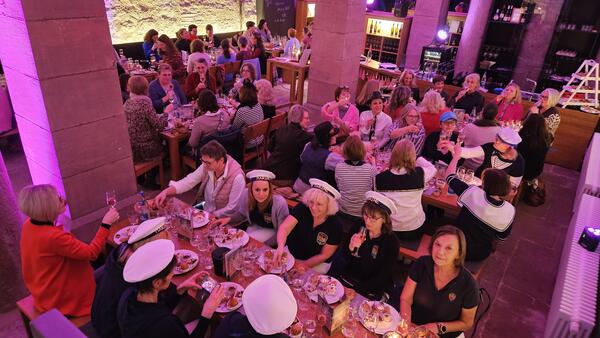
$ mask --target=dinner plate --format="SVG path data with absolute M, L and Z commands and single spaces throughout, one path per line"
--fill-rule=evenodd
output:
M 272 268 L 271 271 L 266 271 L 265 264 L 265 253 L 269 251 L 273 253 L 274 255 L 275 251 L 275 250 L 270 249 L 261 253 L 258 259 L 259 266 L 266 272 L 269 273 L 277 274 L 281 273 L 281 269 L 280 267 L 276 268 Z M 286 271 L 290 271 L 293 267 L 295 263 L 295 259 L 286 247 L 285 251 L 288 253 L 286 267 Z
M 320 287 L 323 291 L 324 289 L 325 299 L 328 304 L 333 304 L 339 301 L 344 295 L 344 288 L 342 284 L 336 279 L 332 277 L 324 275 L 314 275 L 309 278 L 309 280 L 304 286 L 305 290 L 313 302 L 318 302 L 318 291 Z M 335 283 L 335 292 L 329 292 L 327 284 L 330 283 Z M 315 287 L 311 287 L 312 284 Z
M 223 247 L 227 248 L 232 249 L 243 246 L 247 244 L 249 240 L 249 235 L 245 231 L 238 229 L 229 229 L 229 234 L 227 235 L 221 235 L 215 239 L 215 244 L 219 247 Z M 241 232 L 242 233 L 241 237 L 236 238 L 231 236 L 235 236 Z M 230 238 L 228 240 L 228 235 Z
M 177 263 L 174 269 L 174 274 L 177 275 L 184 274 L 194 269 L 198 265 L 199 261 L 198 255 L 193 251 L 184 249 L 180 249 L 175 251 L 175 255 L 177 259 Z M 188 266 L 179 266 L 184 263 Z
M 206 225 L 210 222 L 210 214 L 205 211 L 201 211 L 199 215 L 194 215 L 193 218 L 192 225 L 194 229 L 200 228 Z
M 479 178 L 474 176 L 469 182 L 464 182 L 471 186 L 481 186 L 482 182 L 483 181 Z
M 121 229 L 114 235 L 113 240 L 115 244 L 119 245 L 124 242 L 127 242 L 129 238 L 134 233 L 138 226 L 139 225 L 130 225 L 132 226 L 127 226 Z
M 228 303 L 231 297 L 226 297 L 223 302 L 220 303 L 215 312 L 222 313 L 228 313 L 236 310 L 241 307 L 242 303 L 242 295 L 244 288 L 239 284 L 232 282 L 223 282 L 219 284 L 225 289 L 226 295 L 229 287 L 235 287 L 236 291 L 234 293 L 232 297 L 236 297 L 237 303 L 235 306 L 231 307 L 228 306 Z
M 397 327 L 400 320 L 400 316 L 396 310 L 388 304 L 384 303 L 383 304 L 388 310 L 391 317 L 391 321 L 387 322 L 383 322 L 383 315 L 379 314 L 376 328 L 374 330 L 376 334 L 382 335 L 389 331 L 394 329 Z M 358 311 L 361 324 L 366 327 L 364 324 L 364 317 L 366 314 L 363 304 L 367 303 L 371 309 L 371 311 L 376 311 L 373 309 L 373 305 L 379 302 L 373 301 L 363 301 L 359 307 L 359 311 Z

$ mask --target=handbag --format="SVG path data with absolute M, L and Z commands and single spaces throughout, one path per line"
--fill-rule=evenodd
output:
M 545 203 L 546 197 L 546 191 L 544 182 L 541 179 L 537 178 L 526 184 L 524 196 L 524 201 L 529 205 L 536 207 L 541 205 Z

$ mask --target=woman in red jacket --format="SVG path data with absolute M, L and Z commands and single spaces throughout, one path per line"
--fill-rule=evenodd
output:
M 46 184 L 28 186 L 22 189 L 19 195 L 19 208 L 28 217 L 23 226 L 20 244 L 22 269 L 25 284 L 33 296 L 35 308 L 42 312 L 55 308 L 65 315 L 74 316 L 82 316 L 89 315 L 95 291 L 94 271 L 89 261 L 96 259 L 103 248 L 109 233 L 110 225 L 119 219 L 119 214 L 112 206 L 102 219 L 102 224 L 90 244 L 79 241 L 74 235 L 63 230 L 62 226 L 55 224 L 59 215 L 66 211 L 66 200 L 59 194 L 54 186 Z

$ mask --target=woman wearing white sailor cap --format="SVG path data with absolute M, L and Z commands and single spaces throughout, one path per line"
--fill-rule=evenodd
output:
M 312 178 L 308 181 L 312 187 L 302 195 L 302 202 L 292 209 L 290 214 L 280 226 L 277 233 L 277 249 L 276 258 L 280 257 L 287 245 L 291 254 L 297 259 L 321 273 L 326 273 L 330 265 L 329 261 L 342 241 L 342 228 L 337 217 L 338 207 L 337 201 L 340 197 L 340 193 L 329 184 L 319 179 Z
M 204 304 L 198 324 L 190 334 L 183 323 L 159 297 L 159 292 L 167 289 L 171 283 L 176 262 L 174 245 L 170 240 L 160 239 L 143 245 L 130 256 L 124 268 L 123 275 L 125 281 L 135 285 L 123 293 L 119 302 L 117 318 L 122 338 L 194 337 L 203 338 L 212 316 L 224 296 L 224 289 L 220 285 L 215 288 Z M 198 289 L 199 287 L 192 277 L 189 282 L 184 282 L 178 286 L 177 293 L 182 294 L 189 289 Z
M 366 201 L 362 206 L 363 224 L 363 229 L 352 236 L 349 244 L 341 249 L 340 253 L 334 260 L 329 274 L 337 278 L 348 287 L 354 288 L 358 292 L 364 296 L 373 299 L 380 299 L 383 293 L 391 290 L 393 286 L 392 273 L 399 253 L 399 243 L 392 230 L 391 215 L 398 212 L 392 200 L 379 192 L 369 191 L 365 193 Z
M 286 200 L 280 195 L 273 194 L 274 188 L 271 182 L 276 177 L 272 172 L 264 170 L 253 170 L 245 174 L 249 181 L 246 188 L 241 194 L 238 206 L 233 216 L 220 219 L 217 222 L 221 224 L 227 224 L 233 221 L 234 223 L 244 221 L 249 223 L 247 230 L 249 236 L 268 245 L 273 246 L 276 244 L 276 233 L 279 226 L 286 218 L 289 214 L 289 211 Z

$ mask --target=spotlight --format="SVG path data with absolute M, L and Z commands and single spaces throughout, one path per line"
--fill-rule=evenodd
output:
M 445 41 L 448 37 L 448 32 L 444 29 L 439 29 L 437 33 L 437 39 L 441 41 L 441 42 Z
M 366 0 L 366 5 L 369 6 L 374 4 L 375 0 Z
M 597 249 L 600 242 L 600 229 L 591 227 L 586 227 L 583 231 L 579 239 L 578 243 L 584 248 L 589 251 L 593 252 Z

